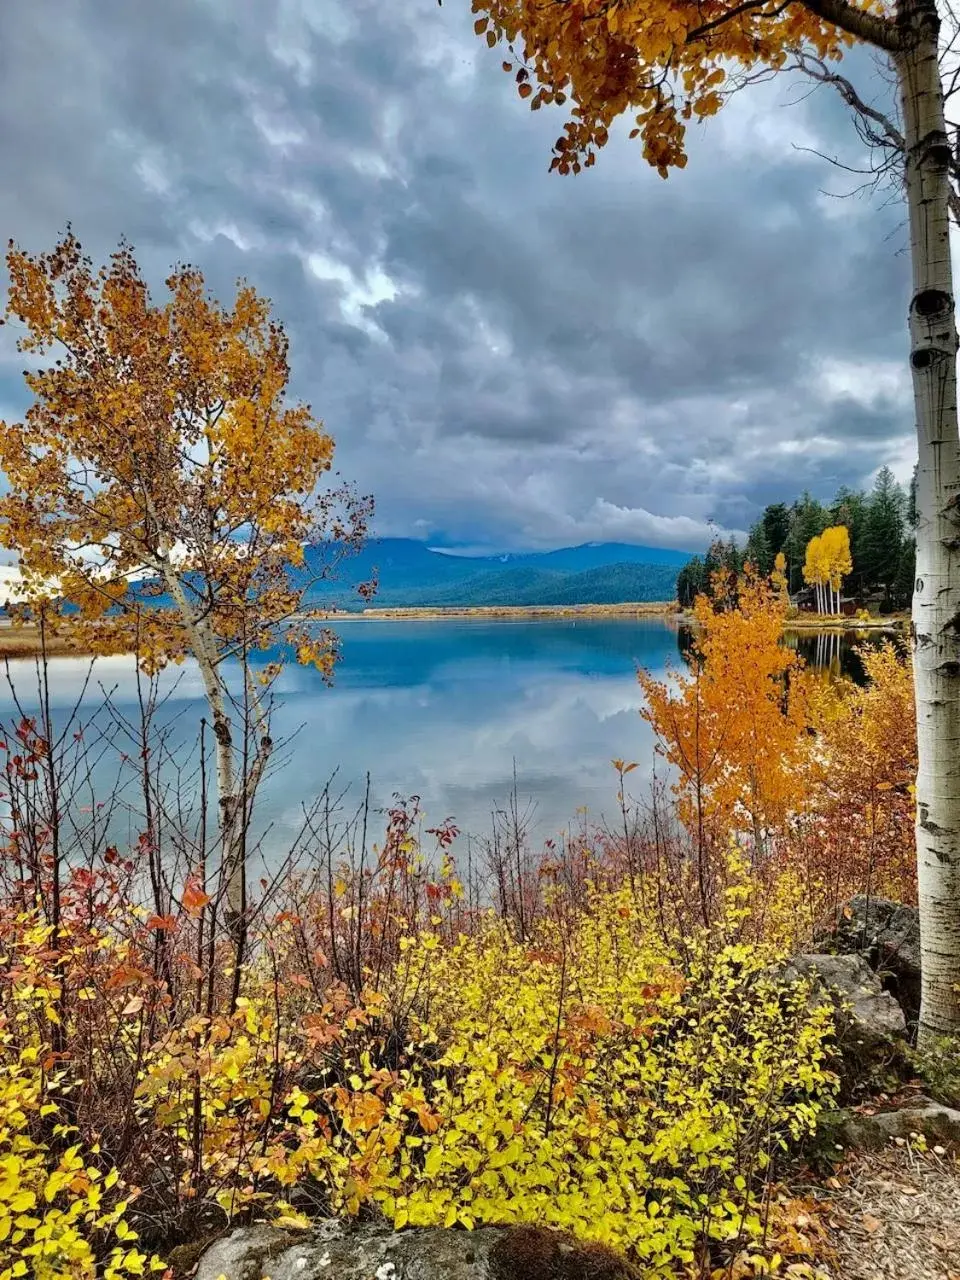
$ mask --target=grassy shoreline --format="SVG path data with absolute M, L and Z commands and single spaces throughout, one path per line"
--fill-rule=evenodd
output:
M 787 619 L 784 624 L 784 633 L 812 632 L 816 633 L 872 631 L 893 632 L 909 630 L 910 615 L 905 613 L 885 616 L 872 616 L 865 621 L 852 617 L 829 615 L 801 614 L 796 617 Z M 692 610 L 677 610 L 674 616 L 679 625 L 697 627 L 697 621 Z
M 89 657 L 93 656 L 86 648 L 72 644 L 65 633 L 46 635 L 45 645 L 41 646 L 41 638 L 38 628 L 16 624 L 0 625 L 0 660 L 38 657 L 44 647 L 48 657 Z
M 910 622 L 909 615 L 891 615 L 887 617 L 872 617 L 868 620 L 859 620 L 855 618 L 841 618 L 819 617 L 790 619 L 785 624 L 785 631 L 789 632 L 810 631 L 819 632 L 838 631 L 842 632 L 855 631 L 884 631 L 891 632 L 908 630 Z
M 383 607 L 372 607 L 357 611 L 335 610 L 326 615 L 330 621 L 357 620 L 365 621 L 471 619 L 518 619 L 600 617 L 668 617 L 677 614 L 677 605 L 671 602 L 628 603 L 601 605 L 509 606 Z

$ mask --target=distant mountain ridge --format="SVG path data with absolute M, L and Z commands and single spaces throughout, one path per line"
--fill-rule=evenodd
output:
M 546 552 L 526 552 L 495 556 L 469 557 L 432 549 L 415 539 L 375 539 L 340 565 L 336 577 L 318 583 L 310 589 L 308 603 L 350 609 L 365 607 L 356 590 L 357 585 L 376 576 L 379 588 L 370 605 L 388 607 L 459 607 L 603 604 L 668 600 L 675 596 L 677 574 L 689 557 L 681 551 L 620 543 L 593 543 Z M 323 554 L 307 552 L 308 570 L 314 557 Z
M 541 553 L 520 553 L 503 556 L 469 557 L 432 549 L 414 539 L 370 539 L 357 554 L 349 555 L 336 565 L 334 575 L 314 581 L 304 597 L 304 606 L 358 611 L 366 607 L 422 608 L 437 607 L 522 607 L 552 605 L 592 605 L 674 600 L 678 573 L 689 559 L 685 552 L 621 543 L 593 543 Z M 331 562 L 331 545 L 306 548 L 303 570 L 291 570 L 292 581 L 317 578 Z M 168 607 L 172 603 L 166 594 L 156 595 L 146 582 L 134 586 L 152 606 Z M 369 601 L 358 595 L 358 586 L 376 579 L 379 588 Z

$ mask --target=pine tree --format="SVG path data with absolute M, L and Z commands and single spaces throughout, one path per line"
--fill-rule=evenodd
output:
M 905 500 L 903 492 L 889 468 L 885 466 L 879 472 L 867 504 L 863 553 L 863 572 L 869 584 L 883 587 L 887 595 L 891 595 L 893 584 L 897 576 L 904 541 L 905 525 Z
M 774 560 L 778 554 L 785 551 L 790 529 L 790 513 L 785 503 L 779 503 L 766 505 L 761 520 L 770 553 Z
M 789 587 L 792 593 L 798 591 L 803 584 L 803 569 L 807 547 L 812 539 L 819 536 L 830 523 L 829 515 L 822 504 L 805 491 L 801 498 L 793 504 L 790 510 L 790 526 L 785 550 L 788 562 Z
M 909 608 L 913 594 L 916 575 L 916 546 L 914 538 L 908 536 L 904 541 L 891 594 L 893 606 L 898 609 L 904 609 Z
M 695 555 L 680 571 L 677 580 L 677 599 L 681 607 L 686 608 L 692 607 L 698 595 L 706 593 L 709 587 L 709 583 L 704 558 Z
M 843 486 L 837 491 L 830 509 L 831 520 L 836 525 L 846 527 L 849 533 L 850 551 L 853 564 L 850 572 L 851 586 L 856 593 L 862 595 L 864 591 L 864 538 L 866 522 L 867 499 L 865 493 Z
M 758 571 L 762 576 L 769 576 L 773 569 L 775 553 L 771 548 L 762 518 L 751 527 L 746 546 L 746 558 Z

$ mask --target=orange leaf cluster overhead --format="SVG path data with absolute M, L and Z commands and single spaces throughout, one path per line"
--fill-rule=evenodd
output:
M 729 0 L 473 0 L 477 31 L 491 47 L 505 43 L 513 57 L 503 67 L 516 75 L 519 93 L 535 111 L 546 104 L 570 105 L 563 133 L 556 142 L 551 167 L 567 174 L 593 164 L 616 118 L 631 113 L 636 123 L 631 135 L 642 138 L 644 158 L 665 178 L 670 168 L 684 166 L 686 122 L 713 115 L 744 76 L 784 67 L 792 51 L 803 47 L 826 59 L 836 58 L 853 40 L 800 3 L 733 3 Z

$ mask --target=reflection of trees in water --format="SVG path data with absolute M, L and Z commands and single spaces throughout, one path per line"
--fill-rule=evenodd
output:
M 906 638 L 900 633 L 856 631 L 852 629 L 815 632 L 787 632 L 783 643 L 800 654 L 809 668 L 827 672 L 832 676 L 850 678 L 858 684 L 866 683 L 864 669 L 857 650 L 864 647 L 878 648 L 885 642 L 891 642 L 904 654 L 907 649 Z M 684 662 L 690 667 L 696 651 L 694 629 L 688 626 L 679 626 L 677 635 L 678 651 Z
M 864 669 L 858 650 L 863 648 L 876 649 L 886 642 L 892 642 L 900 652 L 906 652 L 906 639 L 901 634 L 849 630 L 809 634 L 795 633 L 787 637 L 787 643 L 796 649 L 810 667 L 820 670 L 828 670 L 831 675 L 847 677 L 859 684 L 864 684 L 866 680 Z
M 677 633 L 678 650 L 683 661 L 690 667 L 696 652 L 694 628 L 687 625 L 679 625 Z

